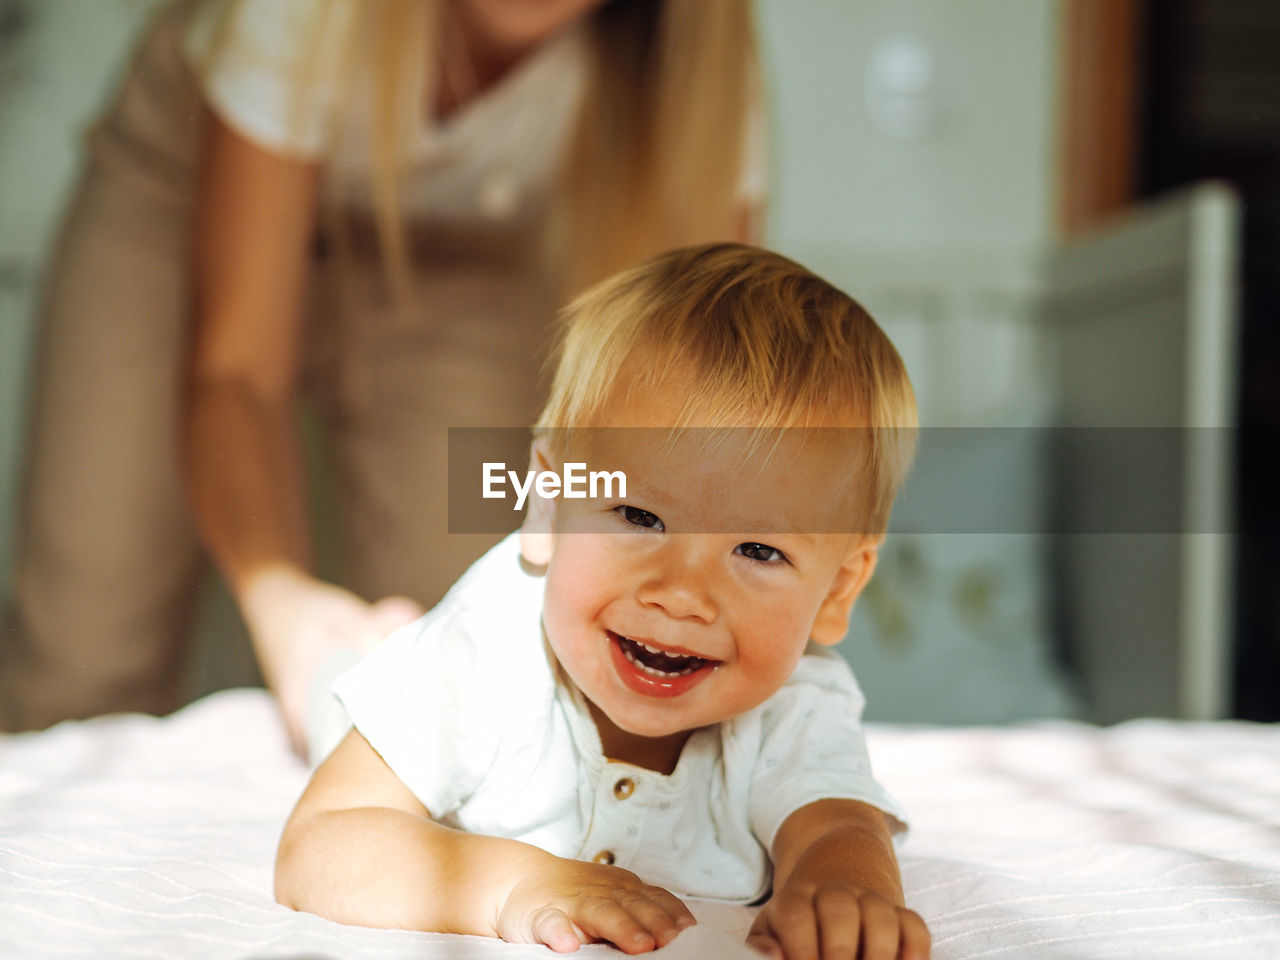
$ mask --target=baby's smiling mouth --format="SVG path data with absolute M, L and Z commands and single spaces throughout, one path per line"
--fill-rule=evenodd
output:
M 610 639 L 617 642 L 625 658 L 644 672 L 653 676 L 665 678 L 688 675 L 705 665 L 717 663 L 714 661 L 692 655 L 667 653 L 655 647 L 629 638 L 611 631 L 606 631 Z

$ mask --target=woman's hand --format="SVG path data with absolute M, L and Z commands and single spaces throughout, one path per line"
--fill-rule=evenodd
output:
M 605 939 L 629 955 L 661 948 L 674 939 L 681 930 L 697 922 L 688 909 L 679 899 L 665 889 L 644 883 L 635 874 L 618 867 L 550 857 L 541 868 L 525 875 L 512 887 L 498 916 L 497 934 L 506 941 L 542 943 L 558 952 L 572 952 L 583 944 Z
M 751 928 L 747 940 L 748 946 L 777 959 L 820 958 L 824 960 L 927 960 L 930 947 L 929 932 L 919 915 L 876 894 L 843 881 L 830 880 L 819 883 L 792 883 L 785 886 L 762 908 Z
M 397 628 L 421 616 L 424 610 L 420 604 L 406 597 L 392 596 L 370 603 L 344 589 L 312 577 L 290 566 L 280 565 L 265 568 L 251 576 L 240 593 L 240 602 L 268 686 L 278 701 L 294 749 L 305 756 L 307 714 L 312 685 L 321 666 L 336 653 L 348 651 L 363 654 Z

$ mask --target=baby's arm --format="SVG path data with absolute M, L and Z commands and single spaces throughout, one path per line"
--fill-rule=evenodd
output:
M 866 960 L 926 960 L 930 947 L 929 933 L 918 913 L 905 909 L 897 863 L 884 815 L 872 806 L 854 801 L 829 799 L 808 804 L 787 817 L 773 841 L 774 894 L 755 919 L 747 942 L 764 953 L 785 958 L 818 957 L 828 960 L 858 956 Z
M 627 953 L 639 953 L 664 945 L 695 920 L 684 905 L 668 891 L 645 884 L 622 868 L 563 859 L 520 841 L 465 833 L 438 824 L 359 733 L 354 730 L 317 770 L 284 829 L 276 859 L 275 892 L 280 903 L 350 924 L 493 936 L 517 942 L 541 942 L 558 951 L 569 951 L 595 939 L 607 939 Z

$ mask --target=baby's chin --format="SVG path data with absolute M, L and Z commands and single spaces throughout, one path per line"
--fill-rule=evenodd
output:
M 673 722 L 670 708 L 657 707 L 656 709 L 646 710 L 641 713 L 624 710 L 612 711 L 602 711 L 618 729 L 631 736 L 652 740 L 687 738 L 699 730 L 716 725 L 731 718 L 727 716 L 698 717 L 692 722 Z
M 674 726 L 668 723 L 650 723 L 630 721 L 625 718 L 619 718 L 622 722 L 614 720 L 615 725 L 623 731 L 633 736 L 653 740 L 658 740 L 682 736 L 687 737 L 701 727 L 692 727 Z
M 605 726 L 611 726 L 628 741 L 633 741 L 637 747 L 643 747 L 645 742 L 657 749 L 663 745 L 682 744 L 698 729 L 719 722 L 713 720 L 693 725 L 673 723 L 669 711 L 666 717 L 650 715 L 661 711 L 636 711 L 619 708 L 615 703 L 612 709 L 605 709 L 589 698 L 588 699 L 603 741 L 609 737 Z M 607 720 L 607 725 L 600 724 L 601 719 Z
M 701 729 L 718 725 L 750 711 L 767 701 L 768 697 L 761 698 L 758 702 L 735 703 L 732 710 L 727 704 L 710 705 L 704 697 L 695 712 L 684 707 L 679 697 L 668 700 L 655 699 L 648 703 L 638 702 L 625 694 L 616 701 L 606 694 L 597 700 L 584 693 L 595 714 L 602 715 L 617 729 L 631 736 L 655 740 L 689 736 Z

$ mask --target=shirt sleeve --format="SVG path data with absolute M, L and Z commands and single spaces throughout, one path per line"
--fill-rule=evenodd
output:
M 840 656 L 824 652 L 804 656 L 787 684 L 763 706 L 761 744 L 751 784 L 749 813 L 753 832 L 767 850 L 771 849 L 777 832 L 788 816 L 803 806 L 822 799 L 849 799 L 863 802 L 884 811 L 892 834 L 906 831 L 906 818 L 900 806 L 873 777 L 860 717 L 865 701 L 848 665 Z
M 395 632 L 341 677 L 332 687 L 356 728 L 435 818 L 447 818 L 474 793 L 497 757 L 501 737 L 485 698 L 478 695 L 485 670 L 480 646 L 459 629 L 447 612 L 437 608 L 420 620 Z
M 207 0 L 191 18 L 183 50 L 212 109 L 229 125 L 250 140 L 270 150 L 307 159 L 317 159 L 328 149 L 336 124 L 347 40 L 353 27 L 354 8 L 350 0 L 333 0 L 324 4 L 311 0 L 247 0 L 237 5 L 230 0 Z

